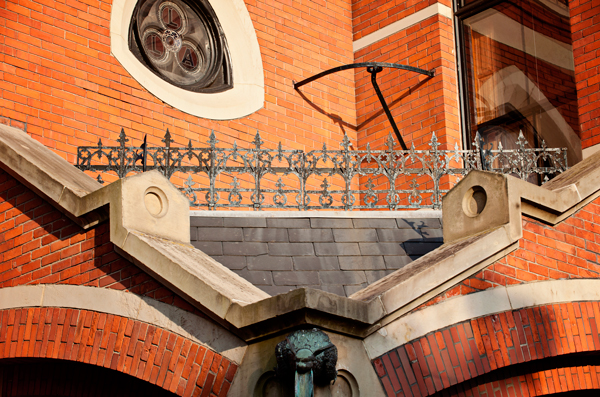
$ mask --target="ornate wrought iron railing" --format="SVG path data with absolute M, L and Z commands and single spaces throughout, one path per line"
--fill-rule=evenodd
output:
M 516 149 L 485 149 L 479 135 L 473 144 L 473 150 L 441 150 L 437 138 L 433 134 L 428 150 L 394 150 L 394 143 L 390 134 L 385 150 L 371 150 L 368 144 L 365 150 L 351 150 L 349 138 L 345 136 L 338 150 L 329 149 L 324 145 L 322 149 L 309 151 L 282 149 L 281 142 L 277 149 L 266 149 L 258 132 L 251 148 L 241 148 L 234 144 L 231 148 L 219 147 L 213 132 L 206 147 L 193 147 L 191 141 L 187 146 L 175 147 L 168 130 L 162 141 L 163 147 L 148 147 L 145 142 L 140 148 L 128 146 L 129 140 L 122 129 L 118 142 L 120 146 L 106 147 L 100 140 L 96 146 L 78 147 L 77 168 L 98 173 L 97 179 L 103 184 L 102 173 L 112 173 L 121 178 L 130 174 L 158 168 L 168 179 L 175 175 L 183 181 L 180 189 L 189 198 L 191 206 L 211 209 L 239 207 L 257 210 L 279 208 L 304 210 L 321 209 L 388 209 L 441 208 L 441 197 L 470 170 L 488 170 L 512 175 L 541 184 L 567 168 L 566 149 L 546 148 L 544 142 L 541 148 L 527 148 L 527 140 L 520 134 Z

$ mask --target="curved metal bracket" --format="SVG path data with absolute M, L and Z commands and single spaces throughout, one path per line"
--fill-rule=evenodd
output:
M 382 106 L 395 133 L 399 142 L 404 150 L 408 150 L 404 142 L 387 104 L 381 92 L 376 80 L 376 75 L 384 69 L 382 68 L 391 68 L 405 70 L 425 75 L 429 77 L 434 77 L 434 70 L 426 70 L 406 65 L 390 63 L 376 62 L 365 62 L 363 63 L 358 63 L 345 65 L 333 68 L 325 71 L 296 83 L 295 81 L 293 85 L 296 90 L 300 87 L 327 75 L 345 70 L 366 67 L 368 72 L 371 74 L 371 81 Z

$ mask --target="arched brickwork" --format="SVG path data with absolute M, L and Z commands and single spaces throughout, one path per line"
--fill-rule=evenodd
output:
M 373 360 L 374 367 L 388 396 L 426 396 L 433 395 L 451 387 L 488 374 L 496 370 L 550 358 L 588 352 L 600 351 L 600 338 L 597 321 L 600 317 L 600 306 L 598 302 L 575 302 L 534 307 L 490 315 L 464 322 L 433 332 L 390 351 Z
M 38 308 L 10 309 L 0 311 L 0 360 L 23 357 L 32 358 L 43 358 L 76 361 L 110 369 L 130 375 L 182 396 L 209 395 L 226 396 L 238 366 L 220 355 L 190 340 L 171 332 L 133 319 L 104 313 L 75 309 L 42 307 Z
M 582 366 L 557 368 L 529 373 L 524 375 L 510 376 L 500 379 L 484 379 L 477 383 L 468 381 L 453 387 L 444 392 L 436 394 L 436 396 L 458 396 L 473 397 L 477 396 L 498 397 L 529 397 L 555 395 L 559 393 L 572 393 L 564 396 L 593 396 L 600 392 L 599 378 L 600 374 L 600 366 L 590 365 Z M 591 393 L 582 393 L 587 391 Z

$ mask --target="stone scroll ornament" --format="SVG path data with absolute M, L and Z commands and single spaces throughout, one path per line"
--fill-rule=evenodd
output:
M 299 330 L 290 334 L 276 346 L 276 354 L 277 366 L 275 370 L 276 375 L 283 383 L 288 383 L 294 380 L 295 397 L 314 397 L 314 385 L 325 386 L 336 380 L 338 372 L 335 368 L 337 361 L 337 348 L 331 342 L 328 336 L 314 327 L 312 330 Z

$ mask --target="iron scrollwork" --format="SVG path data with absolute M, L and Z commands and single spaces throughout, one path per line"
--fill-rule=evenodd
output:
M 374 151 L 368 143 L 363 150 L 352 150 L 349 138 L 344 136 L 340 149 L 330 149 L 324 145 L 321 149 L 308 151 L 283 149 L 281 143 L 274 149 L 266 149 L 258 131 L 250 148 L 241 148 L 235 143 L 230 148 L 220 147 L 213 132 L 205 147 L 193 147 L 191 141 L 185 146 L 175 146 L 168 129 L 160 147 L 152 147 L 145 141 L 141 147 L 132 147 L 123 129 L 117 141 L 119 146 L 104 146 L 101 140 L 96 146 L 78 147 L 77 167 L 85 171 L 98 172 L 99 182 L 107 172 L 122 178 L 129 174 L 157 169 L 169 179 L 177 173 L 182 185 L 180 189 L 188 197 L 191 206 L 215 210 L 220 208 L 281 209 L 311 210 L 318 209 L 346 210 L 379 209 L 397 210 L 426 208 L 440 209 L 443 195 L 471 170 L 493 171 L 543 183 L 553 176 L 567 169 L 567 149 L 547 148 L 543 142 L 541 148 L 528 148 L 526 139 L 520 134 L 515 149 L 507 150 L 500 145 L 496 148 L 485 147 L 477 135 L 472 150 L 460 150 L 456 144 L 453 150 L 442 150 L 434 133 L 431 138 L 428 150 L 394 150 L 394 141 L 390 134 L 384 148 Z

